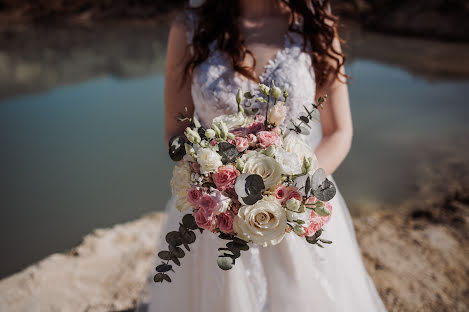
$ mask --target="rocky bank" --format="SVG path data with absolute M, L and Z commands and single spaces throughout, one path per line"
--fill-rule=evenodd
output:
M 469 193 L 461 193 L 457 188 L 452 189 L 447 195 L 429 200 L 410 201 L 397 211 L 387 210 L 355 218 L 355 226 L 367 269 L 371 275 L 389 311 L 469 311 L 469 263 L 467 259 L 469 248 L 467 242 L 469 230 Z M 151 266 L 161 225 L 166 216 L 161 213 L 153 213 L 131 222 L 114 226 L 108 229 L 99 229 L 86 236 L 80 245 L 66 253 L 52 255 L 20 272 L 0 281 L 0 311 L 102 311 L 131 311 L 135 306 L 141 289 Z

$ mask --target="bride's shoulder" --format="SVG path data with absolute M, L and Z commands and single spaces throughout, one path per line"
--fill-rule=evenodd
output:
M 188 8 L 184 8 L 186 9 L 181 10 L 175 17 L 172 24 L 172 28 L 176 28 L 182 30 L 183 30 L 186 35 L 186 40 L 191 41 L 196 27 L 198 22 L 198 18 L 197 14 L 194 9 Z

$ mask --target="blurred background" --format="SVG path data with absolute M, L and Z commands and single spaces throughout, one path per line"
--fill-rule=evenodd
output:
M 163 138 L 164 107 L 163 96 L 166 44 L 170 21 L 188 1 L 121 0 L 0 0 L 0 256 L 0 279 L 16 272 L 54 252 L 60 252 L 80 243 L 82 237 L 94 229 L 132 220 L 150 212 L 163 210 L 170 195 L 169 181 L 172 167 Z M 344 47 L 348 56 L 347 72 L 353 77 L 349 87 L 355 129 L 352 151 L 334 176 L 354 216 L 360 216 L 376 209 L 391 210 L 405 209 L 402 204 L 430 187 L 438 192 L 447 192 L 452 182 L 459 193 L 461 185 L 453 180 L 469 169 L 469 102 L 469 2 L 461 0 L 402 1 L 378 0 L 332 0 L 332 10 L 343 18 L 341 32 L 348 44 Z

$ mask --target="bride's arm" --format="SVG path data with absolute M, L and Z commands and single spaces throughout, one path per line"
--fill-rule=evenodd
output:
M 182 85 L 183 77 L 183 69 L 190 55 L 188 49 L 186 53 L 187 42 L 185 26 L 179 20 L 172 24 L 169 34 L 166 61 L 165 86 L 165 138 L 167 143 L 172 136 L 182 134 L 184 130 L 189 124 L 189 122 L 178 122 L 177 119 L 180 114 L 184 114 L 192 118 L 194 108 L 191 93 L 191 77 L 188 77 Z M 184 109 L 187 108 L 187 113 Z
M 353 131 L 349 99 L 348 89 L 347 85 L 340 81 L 335 80 L 327 86 L 322 88 L 318 87 L 316 91 L 317 97 L 327 94 L 328 96 L 326 103 L 324 105 L 324 109 L 320 109 L 320 116 L 322 127 L 323 137 L 315 152 L 320 166 L 326 171 L 327 175 L 332 174 L 342 162 L 344 160 L 350 149 Z M 341 51 L 340 42 L 336 37 L 333 44 L 337 51 Z M 340 71 L 345 74 L 343 66 Z M 341 77 L 342 82 L 345 79 Z

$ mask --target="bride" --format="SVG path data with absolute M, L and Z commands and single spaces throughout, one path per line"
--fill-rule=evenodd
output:
M 236 112 L 237 107 L 234 95 L 239 88 L 245 91 L 256 89 L 258 83 L 274 81 L 278 85 L 288 89 L 289 95 L 287 120 L 295 118 L 303 108 L 320 95 L 328 94 L 328 100 L 307 140 L 314 147 L 320 166 L 329 174 L 333 173 L 348 153 L 352 137 L 352 125 L 344 67 L 344 57 L 336 30 L 337 19 L 330 11 L 328 1 L 310 0 L 236 0 L 232 1 L 206 0 L 199 8 L 186 10 L 176 19 L 170 30 L 167 58 L 165 93 L 166 117 L 166 139 L 183 132 L 188 123 L 176 121 L 181 114 L 195 115 L 205 127 L 218 115 Z M 385 311 L 384 306 L 363 264 L 348 209 L 341 195 L 339 191 L 330 203 L 333 207 L 332 217 L 322 236 L 334 242 L 322 249 L 308 243 L 296 235 L 286 235 L 281 243 L 273 247 L 261 248 L 253 246 L 238 259 L 231 271 L 221 271 L 216 264 L 217 250 L 222 244 L 217 236 L 207 232 L 197 233 L 198 238 L 172 277 L 172 283 L 146 283 L 150 296 L 144 299 L 147 311 L 283 311 Z M 182 215 L 174 206 L 174 197 L 168 204 L 168 221 L 161 235 L 177 228 Z

